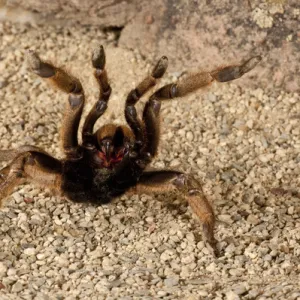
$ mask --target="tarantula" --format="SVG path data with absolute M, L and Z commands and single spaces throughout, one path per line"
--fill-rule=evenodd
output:
M 27 145 L 15 150 L 0 150 L 0 161 L 11 161 L 7 166 L 0 170 L 0 202 L 11 193 L 17 185 L 32 182 L 51 189 L 74 202 L 101 204 L 108 203 L 114 198 L 125 193 L 148 193 L 178 191 L 187 201 L 203 225 L 203 236 L 206 241 L 217 254 L 216 240 L 214 234 L 215 216 L 212 208 L 202 191 L 200 183 L 190 175 L 178 171 L 168 170 L 145 170 L 157 153 L 160 136 L 160 110 L 162 101 L 186 95 L 196 90 L 210 85 L 213 81 L 224 82 L 230 81 L 238 78 L 252 69 L 262 59 L 258 56 L 254 57 L 239 65 L 222 67 L 212 71 L 193 74 L 175 84 L 167 84 L 154 92 L 146 102 L 141 119 L 137 114 L 135 105 L 144 94 L 157 83 L 167 69 L 168 59 L 164 56 L 158 61 L 151 74 L 139 83 L 136 88 L 130 91 L 127 97 L 125 107 L 125 117 L 129 127 L 106 124 L 94 132 L 94 124 L 103 115 L 106 110 L 111 91 L 105 67 L 106 58 L 103 47 L 99 45 L 92 55 L 92 62 L 94 69 L 94 75 L 98 83 L 100 91 L 99 97 L 84 122 L 82 132 L 82 144 L 78 143 L 78 128 L 84 106 L 85 98 L 83 89 L 79 80 L 62 69 L 40 59 L 36 53 L 29 51 L 27 59 L 28 65 L 32 72 L 45 79 L 59 89 L 68 94 L 61 134 L 62 147 L 66 157 L 61 160 L 56 159 L 45 151 L 35 146 Z

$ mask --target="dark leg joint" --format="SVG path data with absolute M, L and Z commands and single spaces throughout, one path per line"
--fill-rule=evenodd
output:
M 135 105 L 140 98 L 140 95 L 137 89 L 134 89 L 130 91 L 126 100 L 126 105 Z
M 152 99 L 154 100 L 149 100 L 149 107 L 150 105 L 156 117 L 157 116 L 158 116 L 160 111 L 161 105 L 160 101 L 159 101 Z
M 75 94 L 82 94 L 82 88 L 81 84 L 77 81 L 75 81 L 74 80 L 72 89 L 70 93 Z
M 69 95 L 69 103 L 72 109 L 74 109 L 81 105 L 82 104 L 84 100 L 84 96 L 81 94 L 73 94 L 73 93 Z
M 175 179 L 172 181 L 172 185 L 173 183 L 178 189 L 182 189 L 186 186 L 187 180 L 186 175 L 184 174 L 181 174 L 177 175 Z
M 137 113 L 135 107 L 131 105 L 130 105 L 125 108 L 126 114 L 130 119 L 135 121 L 137 118 Z
M 111 88 L 109 85 L 107 89 L 108 90 L 102 91 L 102 96 L 103 100 L 107 102 L 111 94 L 112 89 Z
M 98 114 L 102 115 L 105 111 L 107 108 L 107 102 L 103 101 L 104 100 L 99 100 L 96 105 L 96 109 L 98 113 Z
M 177 85 L 175 84 L 169 84 L 165 86 L 164 86 L 155 92 L 150 98 L 150 100 L 154 100 L 155 99 L 160 100 L 164 100 L 171 99 L 176 97 L 178 93 Z

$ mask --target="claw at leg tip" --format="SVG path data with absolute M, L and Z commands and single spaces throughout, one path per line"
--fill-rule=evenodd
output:
M 103 69 L 105 65 L 105 54 L 104 49 L 102 45 L 98 45 L 93 51 L 92 56 L 92 63 L 94 68 Z
M 152 73 L 152 76 L 156 78 L 161 78 L 164 74 L 168 66 L 168 58 L 166 56 L 162 56 L 155 67 Z

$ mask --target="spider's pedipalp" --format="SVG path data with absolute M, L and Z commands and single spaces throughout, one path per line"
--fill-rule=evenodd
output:
M 148 138 L 145 135 L 145 124 L 138 118 L 136 110 L 135 105 L 144 94 L 151 89 L 164 74 L 167 68 L 168 64 L 168 60 L 166 56 L 160 57 L 160 59 L 152 70 L 151 75 L 149 75 L 137 85 L 137 87 L 129 92 L 126 100 L 125 111 L 125 117 L 128 124 L 134 133 L 136 140 L 136 146 L 137 150 L 143 148 Z
M 83 127 L 82 134 L 83 146 L 88 148 L 92 147 L 92 141 L 91 141 L 93 133 L 94 126 L 97 120 L 103 115 L 107 108 L 107 104 L 111 93 L 111 87 L 108 81 L 107 72 L 105 68 L 106 58 L 104 49 L 102 45 L 94 49 L 92 56 L 92 64 L 95 69 L 94 74 L 99 86 L 100 90 L 99 97 L 97 101 L 92 108 L 85 120 Z
M 160 58 L 160 59 L 152 70 L 151 75 L 147 76 L 145 79 L 140 82 L 136 88 L 130 91 L 127 97 L 126 102 L 126 106 L 133 105 L 135 105 L 142 96 L 148 91 L 157 83 L 157 79 L 160 79 L 164 74 L 167 68 L 168 64 L 168 60 L 166 56 L 164 56 Z

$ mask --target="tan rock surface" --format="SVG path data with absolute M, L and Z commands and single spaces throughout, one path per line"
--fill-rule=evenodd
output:
M 298 0 L 285 1 L 281 0 L 234 0 L 204 1 L 164 0 L 150 1 L 146 0 L 118 1 L 97 1 L 93 0 L 83 1 L 61 1 L 55 0 L 51 1 L 33 0 L 29 1 L 13 0 L 2 1 L 8 7 L 22 7 L 38 13 L 36 18 L 37 22 L 48 23 L 70 21 L 99 26 L 115 30 L 120 34 L 119 45 L 131 49 L 136 49 L 145 57 L 150 59 L 166 53 L 173 61 L 170 70 L 176 73 L 183 71 L 182 66 L 187 69 L 196 68 L 210 68 L 244 59 L 254 54 L 260 53 L 265 56 L 264 61 L 252 75 L 255 81 L 241 80 L 239 85 L 253 86 L 253 82 L 258 86 L 271 89 L 275 88 L 290 91 L 300 91 L 300 44 L 299 40 L 300 28 L 300 14 Z M 14 16 L 14 21 L 18 21 L 18 16 Z
M 300 109 L 299 93 L 291 93 L 238 87 L 234 84 L 217 84 L 205 93 L 196 93 L 185 98 L 167 102 L 162 105 L 162 138 L 159 154 L 153 163 L 156 168 L 174 168 L 192 173 L 203 182 L 204 191 L 213 205 L 219 220 L 216 235 L 224 255 L 219 258 L 213 257 L 201 238 L 201 227 L 185 204 L 178 198 L 168 194 L 159 196 L 145 195 L 124 196 L 110 204 L 98 207 L 71 203 L 31 185 L 20 187 L 7 200 L 6 206 L 0 212 L 0 300 L 27 299 L 119 299 L 123 300 L 136 299 L 298 299 L 300 295 L 299 285 L 300 227 L 299 193 Z M 97 43 L 103 43 L 107 53 L 107 64 L 113 90 L 109 111 L 99 122 L 122 122 L 123 105 L 128 92 L 150 69 L 151 65 L 135 52 L 114 46 L 114 38 L 94 27 L 75 26 L 71 28 L 45 25 L 38 28 L 5 22 L 0 25 L 0 149 L 14 148 L 26 143 L 42 147 L 57 157 L 61 157 L 58 139 L 66 96 L 53 90 L 26 69 L 24 62 L 25 51 L 30 48 L 39 52 L 41 56 L 66 67 L 82 80 L 87 96 L 86 114 L 96 98 L 97 90 L 92 74 L 90 59 L 91 48 Z M 177 80 L 174 74 L 168 72 L 161 84 Z M 244 77 L 250 81 L 251 73 Z

